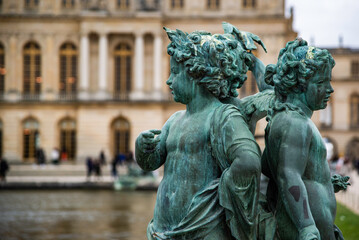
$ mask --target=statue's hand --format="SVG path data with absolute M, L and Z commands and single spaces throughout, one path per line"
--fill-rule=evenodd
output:
M 335 194 L 336 193 L 342 190 L 346 190 L 348 185 L 350 185 L 351 184 L 347 181 L 351 178 L 348 176 L 346 176 L 344 177 L 340 175 L 336 174 L 332 176 L 331 181 L 333 185 L 334 189 Z
M 252 52 L 247 52 L 246 55 L 245 60 L 245 64 L 248 66 L 249 70 L 253 72 L 255 70 L 258 59 Z
M 137 140 L 137 142 L 142 151 L 147 153 L 152 152 L 156 149 L 157 144 L 160 142 L 160 138 L 158 137 L 155 138 L 155 135 L 157 135 L 161 133 L 161 130 L 146 130 L 148 131 L 141 132 Z
M 315 225 L 311 225 L 304 228 L 299 231 L 299 236 L 298 240 L 321 240 L 320 234 L 318 229 L 317 229 Z

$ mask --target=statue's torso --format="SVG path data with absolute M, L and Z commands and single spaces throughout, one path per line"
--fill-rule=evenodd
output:
M 330 170 L 326 158 L 326 150 L 325 145 L 319 132 L 315 125 L 310 119 L 303 116 L 298 117 L 298 113 L 288 112 L 290 113 L 281 112 L 274 116 L 270 131 L 279 132 L 294 126 L 288 126 L 282 123 L 285 122 L 289 122 L 283 119 L 300 118 L 301 123 L 307 131 L 308 148 L 300 151 L 308 151 L 307 158 L 302 160 L 307 162 L 302 179 L 307 191 L 308 201 L 310 208 L 310 212 L 312 215 L 317 227 L 322 235 L 322 239 L 333 239 L 333 227 L 336 209 L 336 202 L 333 187 L 331 181 Z M 285 226 L 285 229 L 280 230 L 284 236 L 282 235 L 286 240 L 285 233 L 292 234 L 296 230 L 293 224 L 292 227 L 292 231 L 288 224 L 291 220 L 285 208 L 283 199 L 278 194 L 278 199 L 276 216 L 278 220 L 278 227 Z M 275 138 L 279 135 L 275 137 L 269 138 L 266 144 L 270 145 L 269 163 L 278 164 L 276 159 L 279 159 L 280 153 L 276 149 L 280 149 L 282 144 L 286 144 L 284 138 L 280 141 Z M 278 175 L 275 165 L 271 165 L 273 174 Z M 286 237 L 290 240 L 290 235 Z M 328 237 L 324 235 L 328 233 Z
M 164 172 L 164 177 L 158 189 L 154 220 L 157 228 L 165 230 L 178 224 L 186 214 L 194 195 L 205 187 L 216 178 L 220 177 L 220 170 L 212 156 L 209 136 L 211 112 L 203 112 L 195 115 L 187 116 L 184 111 L 173 121 L 170 127 L 166 142 L 166 148 L 167 154 Z

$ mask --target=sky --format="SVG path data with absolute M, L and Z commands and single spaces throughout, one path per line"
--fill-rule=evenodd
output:
M 286 15 L 289 16 L 290 8 L 292 5 L 294 8 L 294 17 L 293 28 L 298 34 L 298 36 L 308 41 L 309 44 L 319 47 L 326 47 L 330 48 L 339 47 L 339 38 L 342 37 L 342 47 L 355 48 L 359 49 L 359 0 L 286 0 Z

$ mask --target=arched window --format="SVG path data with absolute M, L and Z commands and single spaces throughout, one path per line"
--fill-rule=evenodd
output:
M 170 0 L 171 4 L 171 9 L 183 9 L 184 5 L 184 0 Z
M 4 47 L 0 42 L 0 98 L 2 98 L 4 94 L 5 88 L 5 76 L 6 72 L 5 63 L 5 52 Z
M 64 160 L 75 160 L 76 154 L 76 124 L 75 120 L 71 119 L 65 119 L 60 122 L 60 143 L 61 159 Z
M 117 8 L 120 10 L 128 10 L 130 5 L 130 1 L 128 0 L 117 0 Z
M 327 104 L 327 107 L 324 109 L 320 110 L 320 127 L 323 128 L 331 128 L 332 126 L 332 104 L 333 100 L 331 98 L 330 100 Z
M 207 0 L 207 9 L 212 10 L 218 10 L 220 6 L 220 1 L 218 0 Z
M 243 8 L 255 8 L 256 6 L 256 0 L 242 0 L 242 4 Z
M 23 57 L 23 90 L 25 98 L 33 99 L 37 99 L 41 91 L 41 85 L 42 81 L 41 74 L 41 51 L 39 45 L 33 42 L 29 42 L 24 46 Z
M 77 85 L 77 78 L 78 70 L 77 72 L 78 52 L 76 46 L 71 43 L 64 43 L 60 48 L 60 83 L 59 88 L 61 97 L 64 98 L 69 98 L 71 99 L 75 97 Z
M 34 161 L 36 156 L 36 148 L 40 147 L 39 136 L 39 124 L 35 119 L 31 118 L 24 120 L 23 127 L 23 157 L 25 161 Z
M 347 143 L 345 151 L 345 156 L 348 158 L 349 162 L 350 162 L 356 165 L 357 164 L 359 164 L 357 161 L 359 161 L 359 137 L 354 137 Z
M 24 0 L 25 11 L 26 10 L 37 10 L 39 6 L 39 0 Z
M 115 59 L 115 72 L 114 93 L 114 97 L 118 99 L 127 99 L 129 93 L 131 89 L 132 67 L 132 57 L 133 53 L 131 48 L 129 45 L 124 43 L 120 43 L 115 49 L 114 55 Z
M 62 5 L 61 3 L 63 9 L 73 9 L 75 5 L 75 0 L 63 0 L 61 1 Z
M 359 128 L 359 94 L 355 94 L 350 97 L 350 127 L 355 128 Z
M 113 150 L 114 156 L 118 156 L 120 154 L 125 154 L 129 153 L 130 124 L 129 123 L 126 119 L 122 118 L 119 118 L 114 121 L 112 125 L 113 141 Z

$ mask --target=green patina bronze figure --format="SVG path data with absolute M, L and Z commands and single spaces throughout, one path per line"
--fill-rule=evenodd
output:
M 176 101 L 186 105 L 186 110 L 178 112 L 171 116 L 161 130 L 151 130 L 142 132 L 136 141 L 136 160 L 144 170 L 151 171 L 164 165 L 164 177 L 158 189 L 154 216 L 147 229 L 147 239 L 204 239 L 208 240 L 255 239 L 259 236 L 258 222 L 270 218 L 270 214 L 259 216 L 262 211 L 258 209 L 259 189 L 259 181 L 261 172 L 260 161 L 260 150 L 248 126 L 246 118 L 235 105 L 222 103 L 238 96 L 237 90 L 246 79 L 247 66 L 253 56 L 246 50 L 253 49 L 254 41 L 261 43 L 258 37 L 250 33 L 240 32 L 228 24 L 224 24 L 226 33 L 213 35 L 207 32 L 199 31 L 188 34 L 179 30 L 175 31 L 165 29 L 171 41 L 167 50 L 170 56 L 171 74 L 167 82 Z
M 336 212 L 336 202 L 334 192 L 346 188 L 348 177 L 335 176 L 331 179 L 329 167 L 326 158 L 326 149 L 319 131 L 311 120 L 312 112 L 325 108 L 333 89 L 330 83 L 332 69 L 335 63 L 328 51 L 308 46 L 306 41 L 299 39 L 288 43 L 285 48 L 280 51 L 277 64 L 266 66 L 265 81 L 274 86 L 275 97 L 268 112 L 268 124 L 265 131 L 265 142 L 266 146 L 262 158 L 262 172 L 270 178 L 267 193 L 268 202 L 276 217 L 280 239 L 287 240 L 297 239 L 302 240 L 326 240 L 343 239 L 341 232 L 334 224 Z
M 145 171 L 152 171 L 164 165 L 164 177 L 158 189 L 154 216 L 148 226 L 147 233 L 148 240 L 191 239 L 217 240 L 290 239 L 311 240 L 318 239 L 343 239 L 340 231 L 334 224 L 336 205 L 334 193 L 347 187 L 348 178 L 335 175 L 331 179 L 326 157 L 326 150 L 320 134 L 310 119 L 313 111 L 325 108 L 330 95 L 333 91 L 330 82 L 334 61 L 328 51 L 308 46 L 304 40 L 298 39 L 289 43 L 280 53 L 277 65 L 266 66 L 249 51 L 256 49 L 255 42 L 265 48 L 258 36 L 242 31 L 227 23 L 223 23 L 225 34 L 212 34 L 201 30 L 189 34 L 164 28 L 171 42 L 167 47 L 170 57 L 171 73 L 167 82 L 176 101 L 186 105 L 186 110 L 178 112 L 171 116 L 161 130 L 149 130 L 141 133 L 136 142 L 136 160 Z M 247 70 L 253 71 L 260 93 L 240 100 L 236 91 L 245 82 Z M 257 121 L 267 115 L 268 123 L 265 134 L 266 147 L 262 157 L 253 135 Z M 270 178 L 266 197 L 259 192 L 259 182 L 261 171 Z

